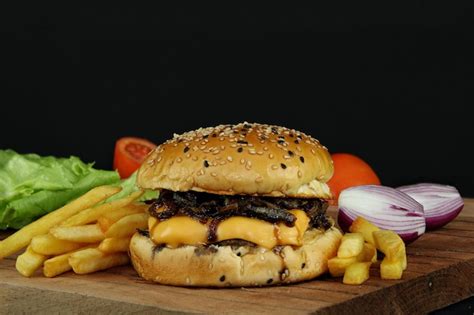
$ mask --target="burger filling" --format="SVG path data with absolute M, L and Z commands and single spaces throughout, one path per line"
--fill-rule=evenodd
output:
M 169 247 L 176 247 L 182 245 L 204 245 L 242 240 L 270 249 L 278 245 L 288 245 L 301 246 L 303 241 L 303 234 L 310 228 L 328 229 L 331 225 L 325 214 L 327 203 L 320 199 L 284 198 L 245 196 L 226 196 L 195 192 L 175 192 L 167 190 L 162 190 L 159 198 L 150 205 L 149 233 L 150 237 L 157 245 L 165 244 Z

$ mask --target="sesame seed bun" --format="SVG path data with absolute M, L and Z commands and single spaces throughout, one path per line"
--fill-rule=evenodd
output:
M 199 286 L 222 287 L 258 286 L 271 285 L 282 283 L 292 283 L 312 279 L 326 272 L 328 260 L 336 255 L 342 235 L 338 229 L 333 227 L 325 231 L 314 229 L 306 231 L 303 245 L 299 247 L 283 246 L 278 251 L 257 247 L 243 246 L 239 247 L 225 246 L 214 246 L 202 252 L 195 246 L 184 246 L 174 249 L 157 247 L 148 237 L 137 233 L 132 237 L 130 245 L 130 254 L 134 267 L 142 278 L 163 284 L 181 286 Z
M 242 123 L 235 125 L 224 125 L 192 131 L 179 135 L 159 146 L 150 154 L 139 169 L 137 183 L 143 189 L 166 189 L 174 191 L 195 191 L 226 195 L 244 194 L 249 195 L 309 198 L 332 198 L 327 183 L 333 173 L 333 166 L 331 158 L 326 148 L 313 138 L 301 132 L 282 127 L 252 123 Z

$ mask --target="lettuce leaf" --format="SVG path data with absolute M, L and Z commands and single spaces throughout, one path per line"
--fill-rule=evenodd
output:
M 138 191 L 138 187 L 136 186 L 136 182 L 137 172 L 134 172 L 130 177 L 122 181 L 119 185 L 122 189 L 120 192 L 110 197 L 105 201 L 108 202 L 122 198 L 127 196 L 136 191 Z M 142 201 L 149 200 L 157 198 L 159 194 L 158 191 L 149 190 L 145 190 L 144 194 L 139 198 L 139 201 Z
M 109 184 L 120 184 L 120 179 L 118 173 L 114 171 L 95 170 L 92 163 L 86 164 L 76 157 L 72 156 L 68 158 L 44 157 L 34 154 L 19 154 L 12 150 L 0 150 L 0 229 L 13 228 L 18 229 L 28 224 L 43 215 L 62 206 L 93 188 L 97 186 Z

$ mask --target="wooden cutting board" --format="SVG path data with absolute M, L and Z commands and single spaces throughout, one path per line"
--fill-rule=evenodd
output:
M 56 313 L 215 313 L 310 313 L 365 314 L 402 313 L 407 314 L 424 313 L 443 307 L 474 295 L 474 199 L 466 199 L 465 208 L 457 219 L 441 229 L 426 234 L 407 247 L 408 259 L 408 269 L 404 272 L 403 280 L 395 281 L 381 280 L 377 268 L 372 268 L 370 280 L 359 286 L 343 285 L 340 279 L 325 278 L 294 285 L 260 288 L 214 289 L 196 288 L 182 288 L 158 285 L 141 280 L 130 265 L 90 275 L 81 276 L 70 273 L 51 279 L 43 278 L 40 273 L 31 278 L 24 278 L 15 271 L 13 257 L 0 261 L 0 314 L 21 313 L 47 314 Z

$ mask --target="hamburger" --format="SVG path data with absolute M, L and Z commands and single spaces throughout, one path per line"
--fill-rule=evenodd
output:
M 297 282 L 315 278 L 327 271 L 327 260 L 335 256 L 342 235 L 325 213 L 331 193 L 326 183 L 333 175 L 333 164 L 328 150 L 313 138 L 301 132 L 282 127 L 253 123 L 241 123 L 236 125 L 222 125 L 210 128 L 202 128 L 179 135 L 159 146 L 149 154 L 138 171 L 137 185 L 144 189 L 159 190 L 160 196 L 150 204 L 148 229 L 137 232 L 130 242 L 130 254 L 134 269 L 145 279 L 168 285 L 221 287 L 228 286 L 261 286 Z

